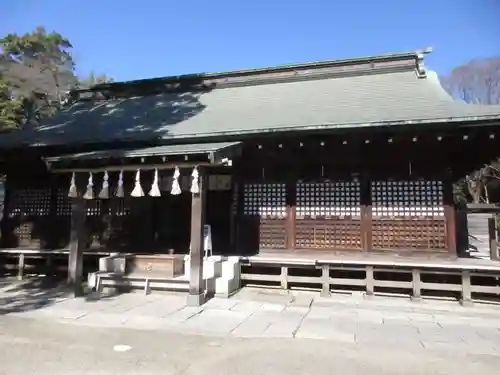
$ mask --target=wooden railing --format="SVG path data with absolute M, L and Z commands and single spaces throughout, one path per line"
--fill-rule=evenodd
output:
M 14 249 L 0 249 L 0 256 L 17 259 L 14 263 L 15 264 L 9 263 L 0 264 L 0 268 L 9 271 L 13 270 L 17 273 L 17 278 L 21 280 L 27 271 L 33 271 L 33 273 L 38 274 L 42 273 L 45 274 L 55 272 L 67 272 L 68 266 L 67 258 L 69 254 L 69 250 L 65 249 L 55 250 Z M 103 252 L 92 251 L 88 252 L 84 252 L 84 256 L 97 256 L 95 257 L 109 256 L 110 252 Z M 38 265 L 31 262 L 36 259 L 40 259 L 43 260 L 43 266 Z M 58 265 L 54 264 L 54 260 L 61 259 L 65 261 Z
M 317 261 L 299 260 L 295 261 L 287 260 L 282 262 L 262 260 L 247 260 L 243 259 L 241 278 L 245 284 L 252 283 L 257 284 L 262 283 L 279 285 L 283 289 L 299 286 L 315 287 L 321 290 L 322 296 L 327 296 L 334 290 L 354 290 L 363 291 L 368 297 L 377 293 L 400 294 L 405 293 L 415 299 L 435 294 L 450 294 L 458 297 L 463 304 L 469 304 L 475 299 L 500 299 L 500 265 L 487 264 L 483 265 L 447 264 L 432 263 L 375 261 L 370 262 L 358 261 Z M 272 271 L 264 272 L 265 267 Z

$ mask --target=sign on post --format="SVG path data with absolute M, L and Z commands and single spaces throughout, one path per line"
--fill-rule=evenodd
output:
M 209 258 L 207 257 L 212 256 L 212 243 L 211 226 L 206 224 L 204 227 L 203 243 L 204 251 L 204 258 Z M 190 252 L 191 250 L 191 243 L 190 245 Z
M 211 226 L 207 224 L 205 225 L 204 226 L 204 257 L 206 258 L 210 256 L 212 256 L 212 243 Z

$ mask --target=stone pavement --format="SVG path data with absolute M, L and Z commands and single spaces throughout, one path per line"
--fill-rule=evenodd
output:
M 406 299 L 377 297 L 367 299 L 362 297 L 336 295 L 325 299 L 315 293 L 274 291 L 246 288 L 228 300 L 215 298 L 199 308 L 185 306 L 186 295 L 154 293 L 147 296 L 137 293 L 75 299 L 56 294 L 45 303 L 30 303 L 31 309 L 16 308 L 21 298 L 7 300 L 0 290 L 0 314 L 11 316 L 56 322 L 82 326 L 128 328 L 236 338 L 286 338 L 327 340 L 348 344 L 405 348 L 409 351 L 418 350 L 442 350 L 465 353 L 500 356 L 500 306 L 477 304 L 471 307 L 463 307 L 455 302 L 431 301 L 412 302 Z
M 110 328 L 58 323 L 54 320 L 28 319 L 8 315 L 0 318 L 0 375 L 82 375 L 86 374 L 99 375 L 205 375 L 209 374 L 226 375 L 329 375 L 333 374 L 352 375 L 422 375 L 439 374 L 468 375 L 472 374 L 499 375 L 500 357 L 491 355 L 475 355 L 453 352 L 423 350 L 409 350 L 404 347 L 384 347 L 380 345 L 371 346 L 325 340 L 274 338 L 239 338 L 230 336 L 220 337 L 180 334 L 176 332 L 161 330 L 141 330 L 118 327 Z

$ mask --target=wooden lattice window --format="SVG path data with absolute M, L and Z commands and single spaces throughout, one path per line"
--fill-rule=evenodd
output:
M 243 215 L 245 218 L 245 226 L 244 231 L 250 229 L 250 227 L 257 226 L 256 230 L 253 235 L 258 236 L 260 248 L 286 248 L 286 218 L 287 214 L 286 195 L 286 184 L 280 183 L 256 183 L 254 184 L 245 184 L 243 188 Z
M 71 202 L 67 195 L 68 195 L 68 191 L 63 189 L 57 189 L 56 196 L 56 215 L 59 216 L 71 216 Z
M 12 189 L 9 201 L 9 211 L 8 216 L 11 220 L 13 227 L 13 233 L 16 240 L 15 246 L 35 248 L 39 249 L 45 246 L 45 242 L 42 238 L 50 225 L 48 218 L 50 214 L 51 200 L 51 192 L 49 188 L 35 189 L 26 188 L 24 189 Z
M 286 185 L 281 183 L 270 183 L 266 184 L 245 184 L 244 188 L 243 207 L 243 211 L 244 215 L 259 215 L 265 218 L 284 218 L 286 215 Z
M 296 211 L 298 218 L 307 217 L 333 217 L 356 216 L 360 216 L 360 185 L 359 181 L 334 181 L 336 182 L 298 183 L 296 189 L 296 194 L 297 200 Z
M 442 181 L 429 181 L 420 180 L 416 181 L 378 181 L 372 182 L 371 188 L 372 200 L 372 212 L 374 217 L 394 217 L 398 216 L 415 217 L 440 217 L 444 216 L 443 194 L 443 185 Z
M 372 248 L 379 249 L 423 250 L 447 249 L 446 226 L 444 212 L 444 187 L 442 181 L 430 180 L 415 180 L 413 181 L 375 181 L 371 183 L 372 207 Z
M 100 216 L 101 204 L 100 200 L 96 199 L 91 199 L 93 200 L 86 200 L 86 216 Z
M 117 216 L 126 216 L 130 215 L 130 203 L 128 199 L 117 199 L 116 202 L 115 211 L 114 215 Z
M 50 214 L 51 198 L 51 194 L 50 189 L 13 189 L 10 198 L 11 202 L 9 215 L 12 217 L 19 216 L 47 216 Z
M 312 249 L 339 249 L 344 250 L 361 248 L 361 226 L 360 222 L 361 206 L 360 198 L 361 194 L 359 181 L 354 180 L 350 181 L 326 181 L 322 182 L 298 183 L 296 189 L 296 217 L 295 244 L 297 248 Z

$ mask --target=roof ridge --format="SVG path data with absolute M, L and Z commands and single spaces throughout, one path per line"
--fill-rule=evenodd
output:
M 308 62 L 249 69 L 220 72 L 191 74 L 118 82 L 100 84 L 88 89 L 73 90 L 72 94 L 77 97 L 90 96 L 95 93 L 127 91 L 137 89 L 143 89 L 147 91 L 155 88 L 160 91 L 168 86 L 181 91 L 198 86 L 206 88 L 210 86 L 228 84 L 233 85 L 243 82 L 250 85 L 253 80 L 257 83 L 264 78 L 269 79 L 286 76 L 293 76 L 302 73 L 335 73 L 341 77 L 343 72 L 348 76 L 355 74 L 375 73 L 379 71 L 386 72 L 392 68 L 399 70 L 402 68 L 415 69 L 420 76 L 425 76 L 425 69 L 423 65 L 424 55 L 431 52 L 431 47 L 422 50 L 374 55 L 351 58 Z

